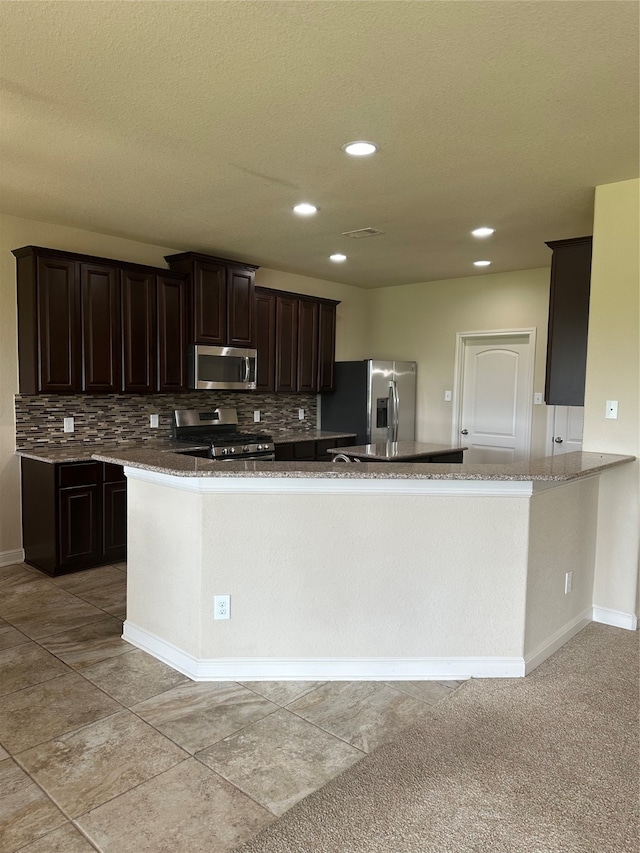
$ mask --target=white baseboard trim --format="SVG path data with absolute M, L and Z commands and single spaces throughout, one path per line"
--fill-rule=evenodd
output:
M 525 656 L 525 674 L 527 675 L 535 669 L 552 654 L 560 648 L 587 625 L 592 621 L 592 609 L 588 608 L 553 634 L 531 653 Z
M 511 678 L 525 676 L 525 661 L 518 657 L 492 657 L 370 658 L 239 658 L 199 659 L 126 620 L 123 627 L 123 639 L 167 664 L 195 681 L 335 680 L 365 680 L 378 681 L 401 680 L 461 680 L 469 678 Z
M 17 549 L 15 550 L 0 552 L 0 566 L 6 566 L 23 562 L 25 557 L 24 549 Z
M 616 627 L 637 631 L 638 623 L 637 617 L 635 614 L 623 612 L 603 607 L 594 606 L 592 619 L 596 622 Z

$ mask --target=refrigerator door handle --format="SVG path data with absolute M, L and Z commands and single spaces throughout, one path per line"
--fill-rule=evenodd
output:
M 396 380 L 391 380 L 389 388 L 389 417 L 388 440 L 393 442 L 397 442 L 398 438 L 399 401 L 399 397 Z

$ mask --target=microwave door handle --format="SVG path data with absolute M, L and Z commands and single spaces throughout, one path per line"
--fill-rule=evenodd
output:
M 250 371 L 250 358 L 247 356 L 244 357 L 245 365 L 245 373 L 243 381 L 245 383 L 249 381 Z

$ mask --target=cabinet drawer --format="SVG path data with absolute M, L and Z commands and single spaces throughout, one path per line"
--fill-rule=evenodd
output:
M 293 461 L 294 457 L 294 443 L 283 443 L 281 444 L 275 444 L 275 455 L 276 461 Z
M 58 465 L 58 483 L 60 488 L 98 484 L 100 481 L 100 463 L 96 462 L 83 462 L 79 463 L 70 463 Z
M 108 483 L 112 483 L 126 481 L 123 466 L 110 463 L 103 463 L 103 482 Z

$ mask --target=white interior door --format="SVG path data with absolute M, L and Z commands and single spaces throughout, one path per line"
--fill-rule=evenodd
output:
M 464 461 L 470 463 L 507 463 L 529 458 L 531 410 L 533 391 L 533 377 L 530 336 L 517 334 L 512 336 L 474 337 L 464 341 L 461 407 L 458 441 L 469 448 L 464 455 Z
M 557 455 L 582 450 L 583 429 L 584 421 L 584 407 L 570 406 L 554 406 L 551 442 L 551 455 Z

